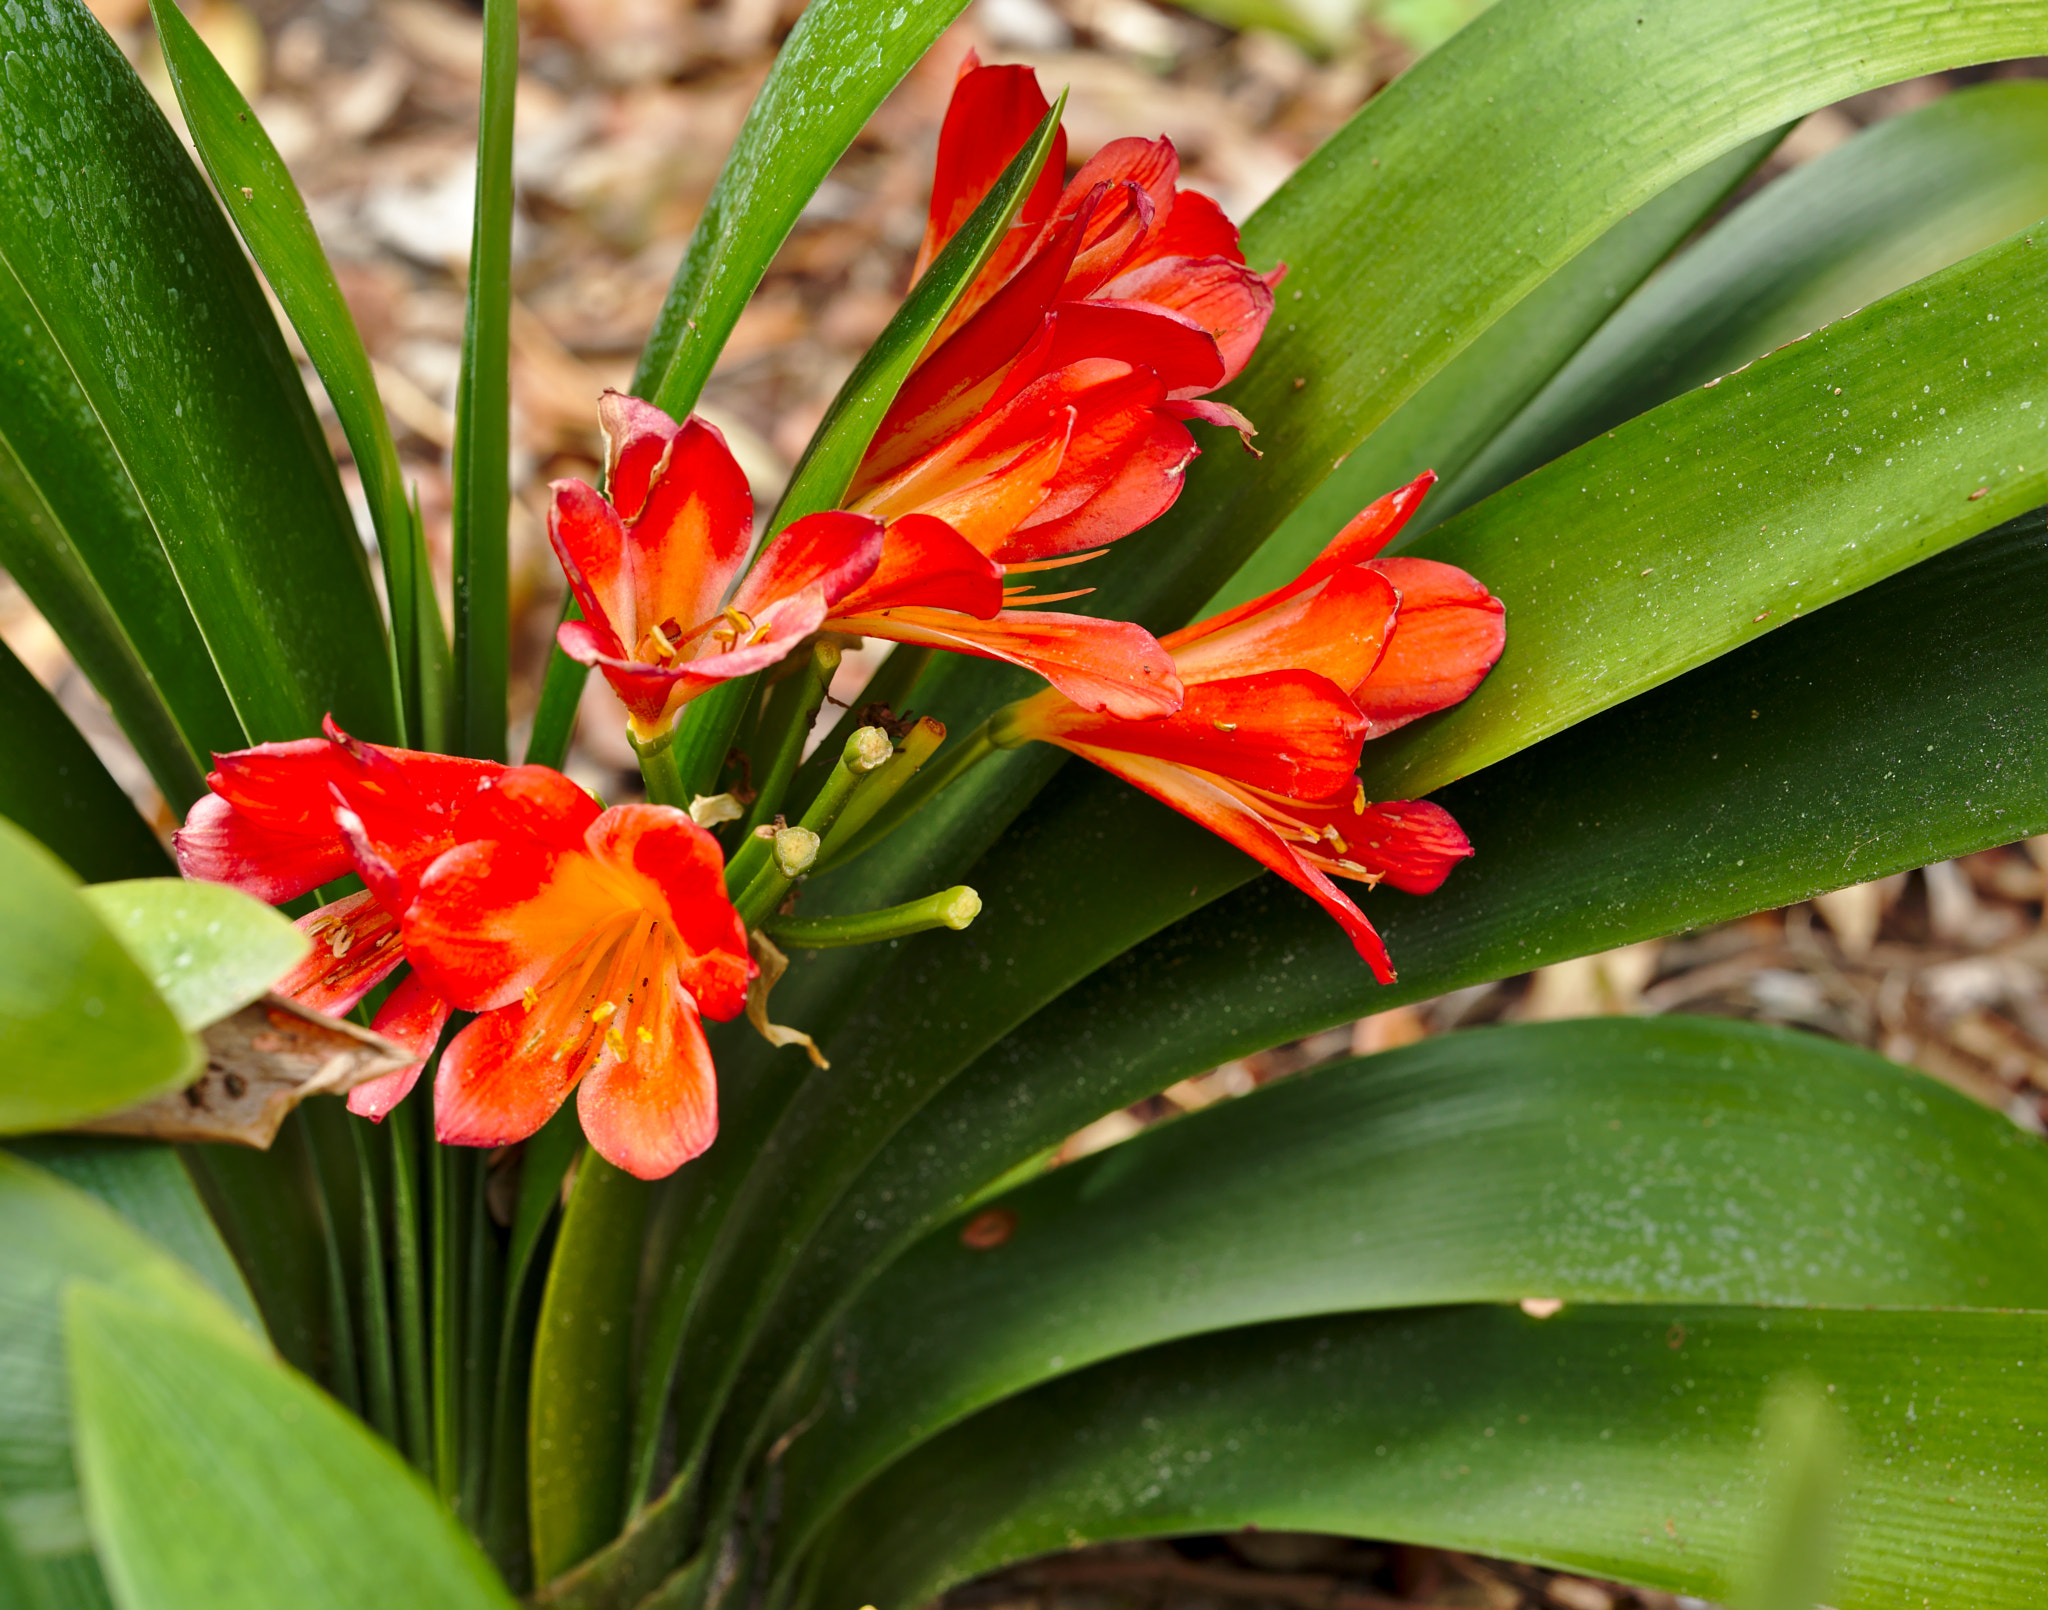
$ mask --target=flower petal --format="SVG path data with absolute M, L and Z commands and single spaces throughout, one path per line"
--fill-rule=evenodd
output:
M 1405 600 L 1387 577 L 1363 566 L 1341 570 L 1312 589 L 1281 598 L 1254 615 L 1240 616 L 1219 629 L 1204 621 L 1164 639 L 1182 678 L 1190 683 L 1215 681 L 1284 667 L 1314 671 L 1347 692 L 1366 680 L 1382 658 Z
M 1001 563 L 1014 564 L 1102 547 L 1150 523 L 1177 501 L 1187 464 L 1200 453 L 1187 429 L 1163 407 L 1135 403 L 1077 421 L 1075 435 L 1043 502 L 994 555 Z
M 1334 801 L 1306 805 L 1291 801 L 1274 803 L 1274 813 L 1300 822 L 1305 829 L 1320 836 L 1323 842 L 1303 851 L 1334 876 L 1382 880 L 1412 895 L 1435 893 L 1458 862 L 1474 854 L 1470 841 L 1445 809 L 1425 800 L 1366 804 L 1361 793 L 1354 801 Z
M 429 868 L 403 924 L 406 951 L 431 988 L 464 1010 L 485 1011 L 518 1001 L 527 989 L 539 986 L 562 959 L 578 951 L 608 922 L 615 923 L 631 912 L 615 884 L 583 850 L 565 851 L 530 839 L 509 839 L 464 843 L 448 851 Z
M 753 542 L 753 503 L 747 481 L 719 431 L 694 415 L 677 430 L 666 463 L 652 481 L 643 511 L 627 525 L 626 559 L 635 611 L 630 619 L 612 618 L 624 644 L 637 644 L 647 629 L 673 620 L 684 632 L 716 613 Z
M 412 1090 L 451 1015 L 450 1005 L 433 992 L 415 972 L 408 975 L 390 994 L 371 1022 L 371 1030 L 413 1051 L 420 1059 L 407 1067 L 357 1085 L 348 1092 L 347 1103 L 350 1113 L 379 1122 Z
M 1149 633 L 1129 623 L 1041 611 L 1003 611 L 987 621 L 945 610 L 906 608 L 835 622 L 841 630 L 893 641 L 931 646 L 1020 665 L 1046 678 L 1057 692 L 1085 712 L 1098 712 L 1122 722 L 1147 725 L 1179 708 L 1183 691 L 1168 656 Z
M 1179 314 L 1208 332 L 1218 345 L 1221 373 L 1203 389 L 1224 384 L 1240 374 L 1255 350 L 1273 311 L 1274 294 L 1267 280 L 1236 261 L 1214 258 L 1204 261 L 1163 257 L 1125 271 L 1104 287 L 1101 295 L 1153 306 Z M 1190 383 L 1170 380 L 1169 385 L 1177 389 Z
M 914 284 L 983 199 L 1050 109 L 1031 67 L 982 67 L 971 50 L 964 62 L 941 128 L 926 233 L 911 277 Z M 990 280 L 999 286 L 1051 213 L 1064 183 L 1065 134 L 1056 135 L 1054 145 L 1030 195 L 1020 208 L 1007 240 L 983 271 L 970 293 Z
M 1170 212 L 1149 234 L 1126 275 L 1148 263 L 1171 258 L 1194 259 L 1220 258 L 1240 265 L 1243 261 L 1239 232 L 1218 203 L 1201 192 L 1176 189 Z M 1114 283 L 1106 289 L 1109 294 L 1122 295 Z
M 1169 393 L 1184 388 L 1196 392 L 1209 390 L 1224 380 L 1224 359 L 1215 339 L 1203 323 L 1181 311 L 1138 299 L 1124 300 L 1096 299 L 1058 303 L 1053 311 L 1055 333 L 1044 364 L 1048 371 L 1088 358 L 1112 358 L 1152 371 Z
M 1399 557 L 1372 561 L 1369 568 L 1387 577 L 1400 590 L 1401 604 L 1385 654 L 1353 696 L 1372 724 L 1369 736 L 1378 736 L 1421 716 L 1460 702 L 1478 686 L 1501 656 L 1505 640 L 1504 605 L 1476 580 L 1454 566 L 1416 558 Z
M 195 800 L 184 825 L 172 837 L 179 870 L 190 879 L 228 884 L 267 903 L 281 904 L 351 871 L 350 850 L 332 820 L 333 802 L 323 783 L 321 792 L 326 811 L 324 827 L 301 828 L 273 826 L 252 817 L 213 792 Z
M 1381 984 L 1393 983 L 1395 976 L 1384 945 L 1364 914 L 1318 866 L 1281 836 L 1254 805 L 1217 778 L 1161 760 L 1071 745 L 1086 759 L 1120 777 L 1239 848 L 1313 898 L 1337 920 Z
M 398 917 L 366 890 L 319 908 L 293 924 L 312 941 L 312 949 L 293 969 L 273 984 L 274 990 L 320 1012 L 338 1016 L 350 1010 L 405 959 Z
M 549 539 L 585 619 L 577 624 L 597 654 L 624 655 L 619 633 L 630 630 L 634 616 L 630 579 L 625 561 L 626 531 L 614 509 L 595 489 L 578 480 L 566 479 L 550 482 Z M 565 652 L 572 652 L 563 638 Z
M 686 1003 L 671 1000 L 631 1035 L 619 1037 L 582 1081 L 577 1097 L 578 1115 L 587 1140 L 609 1162 L 640 1179 L 662 1179 L 709 1147 L 717 1132 L 716 1070 L 697 1015 Z
M 807 588 L 818 587 L 828 608 L 871 579 L 884 554 L 883 522 L 867 515 L 836 510 L 811 514 L 793 522 L 767 545 L 732 599 L 732 608 L 757 619 L 783 598 Z
M 681 811 L 665 806 L 637 804 L 609 808 L 592 824 L 586 836 L 592 858 L 630 886 L 632 903 L 650 914 L 666 918 L 691 954 L 677 963 L 678 974 L 705 1014 L 724 1021 L 744 1008 L 746 988 L 757 970 L 747 947 L 745 929 L 724 891 L 724 856 L 716 839 Z
M 899 518 L 888 525 L 881 563 L 867 582 L 836 605 L 838 615 L 868 615 L 898 607 L 919 606 L 962 612 L 983 619 L 991 619 L 1002 606 L 1005 570 L 939 518 L 914 512 Z
M 512 1144 L 536 1133 L 561 1105 L 573 1086 L 585 1054 L 579 1040 L 573 1052 L 565 1051 L 558 1038 L 533 1039 L 527 1032 L 528 1010 L 515 1005 L 484 1013 L 458 1033 L 442 1054 L 434 1089 L 436 1137 L 441 1143 L 488 1147 Z

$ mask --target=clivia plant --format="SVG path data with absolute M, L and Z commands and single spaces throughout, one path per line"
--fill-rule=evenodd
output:
M 1029 70 L 964 62 L 941 137 L 926 241 L 901 310 L 844 386 L 766 522 L 696 395 L 771 255 L 866 118 L 957 12 L 951 0 L 812 0 L 727 160 L 628 392 L 590 399 L 608 445 L 602 485 L 555 484 L 548 531 L 571 595 L 525 752 L 507 753 L 507 385 L 515 7 L 487 0 L 476 217 L 455 449 L 455 619 L 444 623 L 366 356 L 290 179 L 252 112 L 172 4 L 154 12 L 198 166 L 83 5 L 51 0 L 0 17 L 0 557 L 94 682 L 180 820 L 173 862 L 50 697 L 1 656 L 0 1067 L 0 1596 L 15 1604 L 904 1608 L 993 1567 L 1087 1542 L 1259 1526 L 1433 1542 L 1753 1604 L 2026 1605 L 2048 1577 L 2043 1413 L 2048 1157 L 2036 1139 L 1915 1073 L 1819 1038 L 1707 1020 L 1621 1019 L 1477 1030 L 1318 1070 L 1049 1169 L 1069 1133 L 1220 1061 L 1401 1003 L 1774 905 L 2048 829 L 2048 391 L 2043 379 L 2048 90 L 1990 83 L 1897 118 L 1724 210 L 1798 116 L 1913 74 L 2048 51 L 2048 6 L 2031 0 L 1504 0 L 1372 102 L 1238 230 L 1137 130 L 1069 170 L 1059 117 Z M 590 669 L 624 702 L 646 801 L 598 801 L 557 771 Z M 374 574 L 258 274 L 293 326 L 347 434 L 376 537 Z M 847 642 L 896 644 L 828 737 L 806 752 Z

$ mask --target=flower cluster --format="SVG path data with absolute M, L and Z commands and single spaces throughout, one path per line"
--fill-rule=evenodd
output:
M 1503 606 L 1474 579 L 1449 565 L 1381 554 L 1427 493 L 1428 474 L 1370 506 L 1293 582 L 1160 640 L 1136 624 L 1043 609 L 1083 593 L 1039 597 L 1015 578 L 1092 559 L 1169 508 L 1197 449 L 1190 421 L 1252 432 L 1249 421 L 1207 396 L 1249 361 L 1271 313 L 1276 280 L 1246 266 L 1234 228 L 1209 199 L 1180 189 L 1171 143 L 1130 139 L 1108 144 L 1066 181 L 1063 144 L 899 391 L 837 509 L 793 520 L 753 555 L 753 505 L 747 481 L 715 428 L 614 392 L 600 400 L 605 487 L 555 482 L 548 531 L 582 615 L 559 628 L 561 649 L 607 676 L 645 753 L 658 753 L 688 703 L 718 685 L 766 671 L 821 634 L 867 637 L 1003 660 L 1039 673 L 1045 689 L 995 714 L 961 760 L 1035 740 L 1088 759 L 1220 835 L 1321 902 L 1383 982 L 1393 969 L 1373 926 L 1334 879 L 1432 892 L 1472 846 L 1439 806 L 1369 801 L 1355 775 L 1363 743 L 1470 694 L 1503 650 Z M 442 1140 L 493 1146 L 529 1136 L 575 1091 L 583 1130 L 603 1156 L 645 1178 L 667 1173 L 711 1143 L 716 1086 L 700 1019 L 736 1016 L 757 973 L 748 937 L 819 848 L 815 833 L 763 825 L 733 858 L 674 801 L 604 809 L 557 772 L 380 748 L 328 728 L 327 737 L 225 755 L 177 842 L 183 869 L 283 902 L 353 873 L 364 886 L 303 919 L 314 955 L 283 987 L 319 1009 L 345 1011 L 409 962 L 373 1023 L 427 1057 L 456 1010 L 477 1014 L 443 1048 L 434 1091 Z M 941 253 L 1048 111 L 1029 69 L 980 66 L 970 55 L 946 118 L 920 272 Z M 942 734 L 929 722 L 897 752 L 877 728 L 829 807 L 836 813 L 871 776 L 895 789 Z M 380 1118 L 419 1077 L 420 1065 L 353 1092 L 353 1109 Z
M 408 961 L 412 968 L 379 1008 L 371 1026 L 418 1053 L 422 1062 L 354 1089 L 348 1103 L 360 1115 L 379 1119 L 407 1095 L 455 1009 L 478 1014 L 444 1048 L 435 1083 L 436 1136 L 444 1142 L 492 1147 L 527 1138 L 576 1090 L 579 1118 L 590 1143 L 611 1162 L 641 1177 L 661 1177 L 703 1150 L 716 1132 L 715 1080 L 699 1014 L 725 1020 L 739 1013 L 755 970 L 743 928 L 724 893 L 720 847 L 682 811 L 650 804 L 603 808 L 561 774 L 537 766 L 510 767 L 358 742 L 329 724 L 324 738 L 263 746 L 222 757 L 174 844 L 186 876 L 228 883 L 275 903 L 293 899 L 354 872 L 365 886 L 299 919 L 314 948 L 277 989 L 330 1014 L 348 1011 Z

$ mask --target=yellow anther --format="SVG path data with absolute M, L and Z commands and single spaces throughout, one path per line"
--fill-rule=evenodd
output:
M 539 1001 L 536 989 L 530 985 L 525 988 L 523 995 L 523 1003 L 528 1012 L 537 1008 Z
M 623 1061 L 626 1055 L 625 1041 L 616 1026 L 606 1030 L 604 1039 L 607 1047 L 617 1059 Z
M 1225 721 L 1219 718 L 1213 720 L 1213 725 L 1218 731 L 1226 733 L 1234 733 L 1238 728 L 1238 723 L 1231 721 Z
M 645 1025 L 636 1028 L 636 1036 L 643 1044 L 650 1045 L 654 1044 L 655 1036 Z
M 338 923 L 327 937 L 327 943 L 332 957 L 338 960 L 346 956 L 355 943 L 355 935 L 346 925 Z
M 1362 815 L 1366 809 L 1367 801 L 1363 783 L 1360 779 L 1356 784 L 1356 789 L 1353 804 L 1354 813 Z
M 617 1012 L 617 1003 L 606 999 L 592 1013 L 592 1022 L 597 1023 L 604 1023 Z
M 1349 845 L 1333 826 L 1326 825 L 1323 830 L 1323 836 L 1332 846 L 1340 856 L 1348 854 Z
M 665 635 L 659 625 L 648 627 L 647 635 L 657 645 L 664 659 L 671 660 L 677 655 L 676 645 Z

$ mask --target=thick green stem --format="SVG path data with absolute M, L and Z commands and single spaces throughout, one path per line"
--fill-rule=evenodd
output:
M 427 1352 L 426 1282 L 421 1243 L 420 1180 L 420 1129 L 425 1102 L 416 1098 L 402 1104 L 387 1117 L 383 1126 L 391 1149 L 394 1221 L 393 1233 L 397 1291 L 398 1354 L 405 1452 L 422 1474 L 431 1474 L 433 1458 Z
M 896 906 L 855 915 L 819 918 L 771 917 L 764 920 L 762 929 L 779 945 L 786 948 L 833 948 L 892 940 L 935 928 L 966 929 L 981 910 L 980 896 L 972 888 L 962 885 Z
M 838 643 L 829 640 L 816 643 L 804 667 L 774 686 L 758 729 L 758 741 L 754 747 L 756 797 L 744 825 L 747 833 L 771 821 L 781 807 L 802 756 L 803 743 L 813 726 L 842 656 Z
M 677 731 L 671 731 L 645 744 L 629 731 L 629 740 L 638 758 L 649 802 L 688 810 L 692 795 L 679 768 L 676 747 Z
M 906 741 L 902 770 L 886 781 L 871 802 L 863 799 L 861 812 L 843 819 L 821 854 L 819 870 L 828 870 L 847 863 L 885 838 L 934 796 L 996 751 L 989 723 L 984 723 L 935 765 L 924 766 L 921 759 L 911 764 L 912 746 Z M 936 728 L 940 738 L 944 737 L 944 727 L 928 719 L 919 726 Z
M 748 928 L 756 926 L 781 903 L 794 879 L 812 869 L 824 838 L 842 813 L 897 755 L 885 731 L 877 727 L 861 727 L 847 740 L 838 763 L 797 827 L 784 829 L 764 839 L 757 830 L 728 869 L 728 887 L 742 889 L 734 903 Z M 755 848 L 756 844 L 768 847 L 765 859 Z

